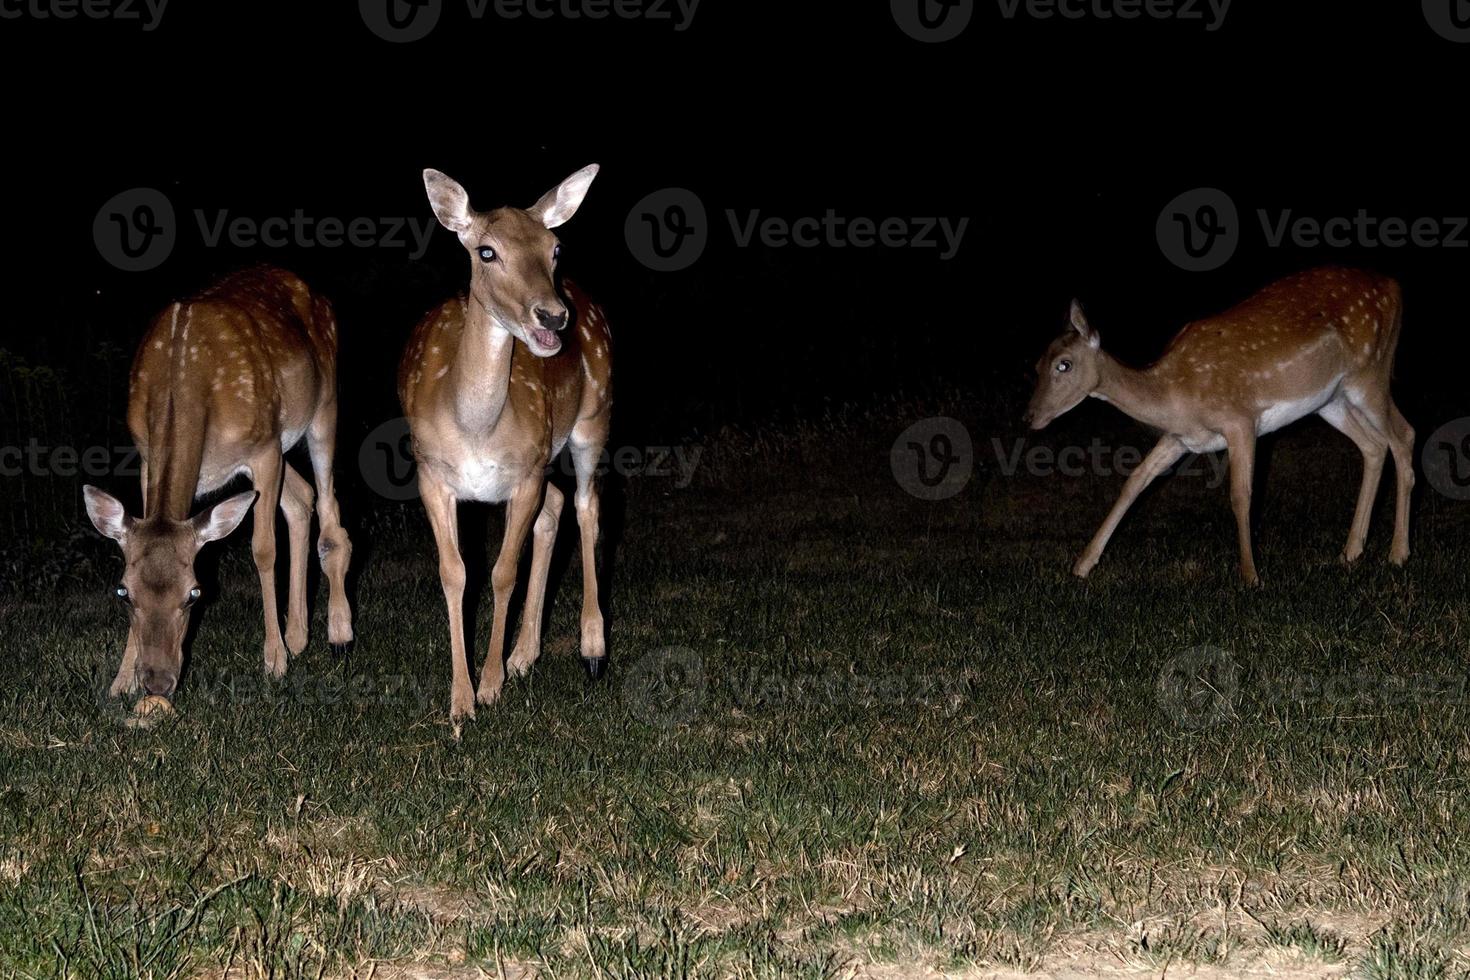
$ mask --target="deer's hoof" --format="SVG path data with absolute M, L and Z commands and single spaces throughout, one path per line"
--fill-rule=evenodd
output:
M 330 643 L 329 646 L 333 655 L 339 657 L 345 657 L 350 651 L 353 645 L 351 641 L 341 643 Z
M 608 658 L 604 656 L 602 657 L 583 657 L 582 661 L 590 680 L 597 681 L 606 673 Z

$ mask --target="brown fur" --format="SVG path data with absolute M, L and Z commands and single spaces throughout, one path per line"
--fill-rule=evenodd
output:
M 305 552 L 314 495 L 311 486 L 284 461 L 282 451 L 304 435 L 308 440 L 316 477 L 320 522 L 319 552 L 330 584 L 329 640 L 344 645 L 353 636 L 343 580 L 352 547 L 339 519 L 331 475 L 336 423 L 336 323 L 329 304 L 288 271 L 259 267 L 230 276 L 187 301 L 172 305 L 156 318 L 141 343 L 131 371 L 128 423 L 143 460 L 143 518 L 128 518 L 117 500 L 94 488 L 86 487 L 87 507 L 96 527 L 119 543 L 127 562 L 120 587 L 126 590 L 130 615 L 129 641 L 111 693 L 118 695 L 135 690 L 140 681 L 149 694 L 168 695 L 177 682 L 194 581 L 193 560 L 203 544 L 232 532 L 260 494 L 252 541 L 265 611 L 264 668 L 274 677 L 285 673 L 288 652 L 299 653 L 306 644 Z M 278 502 L 288 518 L 291 570 L 286 635 L 282 638 L 275 600 L 275 508 Z M 256 491 L 236 495 L 191 518 L 194 497 L 224 485 L 241 472 L 250 476 Z

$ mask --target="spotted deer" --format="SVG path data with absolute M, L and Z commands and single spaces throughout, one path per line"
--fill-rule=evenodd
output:
M 507 664 L 503 660 L 508 608 L 525 540 L 534 523 L 530 576 L 517 640 L 507 666 L 517 676 L 527 673 L 540 654 L 540 630 L 551 554 L 564 502 L 564 493 L 545 479 L 548 463 L 567 447 L 574 467 L 583 581 L 580 652 L 590 675 L 600 677 L 606 663 L 604 622 L 599 603 L 595 551 L 599 528 L 599 498 L 594 476 L 609 433 L 611 405 L 611 336 L 604 312 L 568 279 L 555 284 L 560 246 L 553 230 L 572 218 L 599 169 L 593 164 L 573 174 L 527 209 L 505 207 L 486 212 L 472 211 L 466 190 L 438 170 L 424 170 L 424 184 L 433 213 L 467 250 L 471 269 L 468 291 L 430 311 L 413 330 L 400 363 L 397 387 L 410 427 L 422 499 L 435 536 L 441 582 L 448 610 L 452 667 L 451 720 L 474 717 L 476 703 L 493 704 L 501 693 Z M 490 640 L 477 691 L 471 687 L 462 621 L 465 572 L 458 539 L 457 504 L 463 500 L 507 504 L 504 537 L 491 573 L 494 607 Z
M 308 641 L 305 561 L 314 496 L 320 523 L 317 551 L 329 584 L 328 640 L 341 650 L 354 636 L 344 581 L 352 546 L 341 524 L 334 490 L 333 462 L 337 417 L 337 327 L 331 306 L 290 272 L 261 267 L 227 277 L 191 299 L 167 307 L 147 330 L 132 365 L 127 422 L 142 459 L 143 517 L 130 517 L 117 499 L 91 485 L 84 489 L 86 509 L 95 528 L 121 546 L 126 566 L 115 592 L 128 609 L 129 629 L 123 660 L 109 693 L 116 697 L 142 689 L 150 695 L 172 696 L 182 667 L 182 644 L 192 607 L 201 594 L 194 572 L 194 559 L 203 545 L 232 533 L 257 499 L 252 544 L 264 605 L 264 667 L 276 679 L 285 674 L 289 654 L 301 653 Z M 290 569 L 287 626 L 283 639 L 277 610 L 275 510 L 278 504 L 288 520 Z M 241 474 L 255 486 L 190 516 L 194 499 L 222 487 Z M 282 456 L 304 436 L 309 450 L 317 491 Z
M 1361 557 L 1387 451 L 1393 454 L 1397 479 L 1395 526 L 1388 559 L 1397 566 L 1408 561 L 1414 432 L 1390 396 L 1390 381 L 1402 317 L 1401 290 L 1395 281 L 1365 271 L 1323 267 L 1281 279 L 1225 313 L 1189 324 L 1175 336 L 1157 362 L 1143 370 L 1126 367 L 1101 349 L 1100 336 L 1073 301 L 1069 329 L 1048 348 L 1036 367 L 1039 377 L 1025 420 L 1037 431 L 1090 396 L 1116 405 L 1122 412 L 1163 432 L 1162 437 L 1126 482 L 1120 497 L 1072 569 L 1078 577 L 1088 576 L 1120 521 L 1144 488 L 1185 454 L 1228 450 L 1231 500 L 1237 523 L 1241 575 L 1247 584 L 1258 584 L 1249 524 L 1256 438 L 1314 412 L 1350 438 L 1363 454 L 1362 483 L 1342 559 L 1350 563 Z

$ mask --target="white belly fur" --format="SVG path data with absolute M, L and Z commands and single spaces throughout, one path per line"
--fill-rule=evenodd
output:
M 1337 396 L 1341 379 L 1338 378 L 1321 390 L 1297 399 L 1279 402 L 1268 405 L 1259 414 L 1256 425 L 1257 434 L 1263 434 L 1275 431 L 1299 419 L 1316 412 Z

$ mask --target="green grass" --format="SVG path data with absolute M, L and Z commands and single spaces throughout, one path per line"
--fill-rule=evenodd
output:
M 1350 570 L 1336 564 L 1358 480 L 1352 447 L 1321 427 L 1301 427 L 1280 439 L 1258 498 L 1260 590 L 1237 586 L 1227 492 L 1198 477 L 1173 478 L 1138 504 L 1089 582 L 1071 579 L 1069 565 L 1110 505 L 1121 478 L 1000 475 L 979 424 L 971 424 L 983 464 L 960 496 L 932 504 L 904 494 L 889 472 L 888 444 L 914 417 L 794 434 L 715 438 L 691 488 L 649 478 L 631 485 L 612 577 L 612 674 L 589 687 L 576 657 L 577 559 L 560 578 L 542 662 L 455 739 L 448 724 L 447 632 L 430 540 L 420 510 L 411 506 L 358 531 L 357 644 L 345 661 L 330 656 L 318 607 L 311 644 L 279 686 L 261 680 L 259 602 L 244 534 L 221 551 L 218 596 L 204 608 L 175 717 L 148 731 L 123 728 L 127 707 L 101 697 L 122 649 L 124 617 L 102 588 L 10 602 L 3 608 L 10 641 L 0 705 L 0 975 L 100 977 L 253 976 L 452 975 L 833 977 L 896 970 L 998 971 L 1210 969 L 1345 970 L 1368 977 L 1461 976 L 1470 965 L 1470 750 L 1464 692 L 1470 527 L 1463 507 L 1420 487 L 1411 565 L 1386 566 L 1391 482 L 1386 481 L 1365 561 Z M 1235 668 L 1233 689 L 1196 653 L 1221 650 Z M 1087 442 L 1089 415 L 1044 439 Z M 488 633 L 488 594 L 478 605 L 477 661 Z

